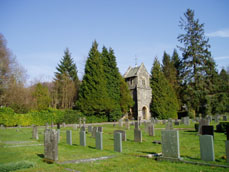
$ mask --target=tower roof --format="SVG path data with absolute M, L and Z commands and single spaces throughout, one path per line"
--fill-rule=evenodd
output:
M 144 71 L 145 69 L 147 73 L 148 73 L 143 63 L 139 66 L 135 67 L 129 67 L 125 74 L 124 73 L 124 78 L 129 78 L 138 76 L 138 72 L 143 69 Z

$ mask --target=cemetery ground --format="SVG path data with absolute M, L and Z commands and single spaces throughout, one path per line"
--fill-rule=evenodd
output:
M 44 172 L 48 172 L 53 171 L 57 172 L 70 171 L 96 171 L 100 172 L 103 171 L 156 171 L 229 171 L 229 168 L 189 164 L 181 162 L 157 161 L 153 158 L 147 158 L 147 154 L 161 153 L 161 144 L 154 144 L 153 141 L 161 141 L 161 130 L 166 126 L 161 124 L 155 124 L 156 133 L 155 136 L 150 136 L 145 132 L 144 123 L 140 127 L 142 132 L 143 143 L 134 142 L 134 126 L 131 126 L 129 130 L 126 130 L 127 141 L 122 141 L 122 153 L 114 152 L 114 148 L 113 131 L 121 129 L 125 131 L 125 127 L 122 128 L 117 125 L 113 127 L 113 125 L 103 125 L 103 150 L 97 150 L 95 147 L 95 139 L 91 137 L 91 133 L 87 133 L 86 138 L 86 147 L 80 146 L 79 141 L 79 129 L 73 129 L 73 127 L 69 127 L 61 128 L 60 141 L 58 145 L 58 161 L 54 163 L 50 163 L 44 162 L 44 131 L 45 127 L 38 127 L 39 133 L 39 140 L 32 139 L 32 128 L 14 128 L 0 129 L 0 167 L 11 163 L 11 166 L 18 162 L 33 164 L 31 168 L 24 168 L 16 171 L 35 172 L 35 171 Z M 181 158 L 186 161 L 213 164 L 224 165 L 229 166 L 225 159 L 225 143 L 226 137 L 224 133 L 214 133 L 215 162 L 207 162 L 201 161 L 200 152 L 199 137 L 195 131 L 193 122 L 188 126 L 183 125 L 175 126 L 173 127 L 183 129 L 179 131 L 180 152 Z M 96 158 L 100 158 L 103 157 L 110 157 L 107 159 L 99 160 L 91 162 L 65 163 L 69 161 Z M 67 145 L 66 140 L 66 130 L 72 130 L 72 145 Z

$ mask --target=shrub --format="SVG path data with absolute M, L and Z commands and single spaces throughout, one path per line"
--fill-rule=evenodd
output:
M 220 122 L 216 127 L 217 132 L 226 132 L 226 126 L 229 126 L 229 121 L 225 121 L 227 122 Z
M 22 161 L 14 163 L 0 164 L 0 171 L 3 172 L 8 172 L 22 169 L 27 168 L 33 167 L 34 165 L 34 163 L 33 162 L 25 161 Z

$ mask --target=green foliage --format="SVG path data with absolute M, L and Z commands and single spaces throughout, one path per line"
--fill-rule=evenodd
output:
M 103 63 L 101 59 L 101 55 L 98 50 L 98 45 L 96 41 L 94 41 L 92 45 L 92 47 L 89 52 L 88 58 L 86 62 L 85 69 L 85 73 L 83 79 L 82 84 L 79 91 L 79 99 L 76 103 L 77 109 L 81 110 L 83 113 L 89 115 L 87 116 L 96 115 L 102 115 L 108 114 L 114 109 L 114 105 L 107 92 L 106 82 L 105 77 L 103 66 Z
M 229 126 L 229 121 L 225 121 L 227 122 L 220 122 L 216 127 L 217 132 L 226 132 L 226 126 Z
M 35 110 L 43 110 L 48 109 L 49 105 L 51 101 L 51 100 L 48 88 L 45 85 L 44 87 L 41 83 L 37 83 L 39 84 L 36 84 L 34 92 L 33 91 L 32 95 L 35 100 L 34 99 L 35 105 Z
M 35 164 L 33 162 L 27 161 L 20 161 L 18 162 L 13 162 L 5 164 L 0 164 L 0 171 L 3 172 L 7 172 L 14 171 L 22 169 L 34 167 Z
M 177 118 L 177 114 L 178 104 L 175 93 L 172 87 L 168 81 L 166 79 L 161 69 L 159 61 L 156 58 L 153 65 L 151 72 L 151 78 L 150 83 L 152 90 L 152 99 L 150 108 L 152 116 L 162 119 L 173 118 Z

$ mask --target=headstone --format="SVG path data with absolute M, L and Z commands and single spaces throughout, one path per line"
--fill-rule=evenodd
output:
M 227 116 L 225 114 L 223 117 L 223 121 L 227 121 Z
M 96 132 L 98 131 L 98 127 L 93 127 L 92 136 L 92 138 L 95 138 L 96 136 Z
M 139 122 L 135 122 L 135 129 L 139 129 Z
M 60 142 L 60 129 L 57 129 L 57 138 L 59 144 Z
M 114 133 L 114 151 L 118 152 L 122 152 L 122 134 L 118 132 L 116 133 Z
M 38 140 L 39 138 L 38 131 L 38 127 L 37 126 L 33 126 L 33 131 L 32 138 Z
M 170 119 L 169 117 L 168 122 L 172 123 L 173 122 L 171 118 Z
M 126 130 L 129 130 L 130 128 L 129 119 L 125 119 L 125 126 Z
M 86 131 L 85 125 L 84 127 L 83 125 L 80 129 L 80 131 Z
M 164 120 L 163 119 L 162 124 L 166 124 L 166 120 Z
M 173 130 L 173 123 L 172 122 L 168 122 L 166 126 L 166 130 Z
M 84 131 L 80 131 L 80 145 L 82 146 L 86 146 L 86 132 Z
M 77 130 L 77 124 L 73 124 L 73 130 Z
M 155 118 L 155 124 L 159 124 L 157 123 L 159 122 L 157 118 Z
M 50 124 L 46 123 L 45 130 L 48 129 L 49 129 L 49 125 Z
M 60 123 L 57 123 L 57 129 L 60 129 Z
M 207 135 L 200 135 L 199 138 L 200 143 L 200 147 L 201 159 L 205 161 L 213 161 L 215 160 L 214 147 L 213 136 Z
M 122 135 L 122 141 L 126 141 L 126 132 L 123 130 L 115 130 L 114 133 L 115 136 L 115 133 L 121 133 Z
M 171 158 L 175 158 L 179 159 L 180 158 L 180 154 L 179 137 L 179 132 L 176 130 L 163 130 L 161 131 L 162 139 L 162 156 L 165 157 Z
M 93 126 L 88 126 L 88 132 L 92 133 Z
M 226 129 L 227 140 L 229 140 L 229 126 L 227 124 Z
M 226 162 L 229 163 L 229 140 L 226 140 L 225 144 L 226 154 Z
M 148 130 L 149 136 L 155 136 L 154 125 L 155 124 L 151 124 L 149 125 L 148 126 Z
M 81 116 L 79 119 L 79 128 L 81 128 L 82 122 Z
M 45 135 L 44 140 L 44 158 L 49 159 L 47 160 L 57 161 L 58 159 L 58 146 L 57 131 L 53 129 L 46 129 L 44 135 Z
M 119 127 L 123 127 L 123 120 L 121 118 L 119 121 Z
M 202 135 L 212 135 L 214 139 L 214 127 L 209 125 L 210 126 L 207 126 L 203 125 L 202 128 Z
M 103 148 L 103 136 L 102 138 L 103 134 L 102 132 L 96 132 L 96 149 L 102 150 Z
M 98 132 L 103 132 L 103 127 L 98 127 Z
M 219 117 L 217 116 L 215 116 L 215 123 L 217 123 L 218 125 L 219 121 Z
M 51 123 L 51 128 L 55 127 L 54 126 L 53 120 Z
M 199 125 L 198 133 L 201 134 L 202 134 L 202 127 L 203 125 L 208 126 L 209 125 L 209 121 L 207 119 L 203 118 L 201 120 L 200 118 Z
M 134 141 L 137 142 L 142 142 L 142 134 L 141 130 L 137 129 L 134 129 Z
M 66 126 L 65 122 L 62 122 L 64 123 L 62 124 L 64 129 Z
M 86 118 L 84 116 L 83 118 L 83 126 L 85 127 L 86 122 Z
M 66 138 L 67 144 L 72 145 L 72 131 L 71 130 L 67 130 L 66 133 Z
M 184 122 L 183 120 L 184 125 L 190 125 L 190 122 L 189 117 L 185 117 L 183 118 Z
M 179 121 L 178 120 L 177 118 L 174 123 L 176 125 L 180 125 Z

